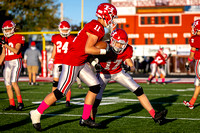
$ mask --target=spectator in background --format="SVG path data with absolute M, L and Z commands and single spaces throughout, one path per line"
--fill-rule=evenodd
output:
M 29 81 L 29 85 L 39 85 L 36 81 L 36 74 L 38 73 L 39 65 L 39 60 L 41 64 L 42 67 L 42 57 L 40 51 L 36 48 L 36 44 L 33 40 L 33 42 L 31 42 L 31 47 L 26 50 L 24 56 L 24 65 L 25 69 L 27 66 Z

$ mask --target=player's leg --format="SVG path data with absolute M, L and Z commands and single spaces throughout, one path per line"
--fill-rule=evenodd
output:
M 53 71 L 53 79 L 52 88 L 52 92 L 57 89 L 58 85 L 59 77 L 61 73 L 61 69 L 60 71 L 59 66 L 62 66 L 62 64 L 54 64 Z M 51 105 L 54 106 L 56 105 L 56 102 L 55 102 Z
M 36 75 L 38 72 L 39 67 L 37 66 L 32 66 L 32 75 L 33 85 L 39 85 L 36 81 Z
M 66 107 L 70 107 L 71 94 L 71 88 L 70 88 L 66 95 Z
M 20 75 L 22 66 L 22 62 L 21 59 L 17 59 L 12 61 L 13 62 L 12 67 L 11 76 L 12 74 L 11 78 L 11 82 L 16 94 L 17 99 L 18 101 L 17 110 L 20 111 L 24 108 L 24 104 L 23 103 L 21 94 L 20 89 L 18 84 L 18 80 Z
M 143 107 L 147 110 L 152 117 L 152 118 L 157 119 L 156 113 L 151 104 L 146 96 L 143 91 L 143 88 L 136 83 L 131 76 L 123 71 L 122 71 L 118 73 L 113 76 L 112 78 L 123 86 L 127 88 L 134 93 L 135 93 L 135 94 Z M 164 113 L 168 113 L 165 111 L 164 110 L 161 114 L 160 118 L 163 118 L 167 115 Z M 157 115 L 159 113 L 158 111 Z
M 184 105 L 189 107 L 191 109 L 195 108 L 194 107 L 194 103 L 195 103 L 198 96 L 200 92 L 200 77 L 199 79 L 200 75 L 200 60 L 196 60 L 195 65 L 195 75 L 196 75 L 194 83 L 195 87 L 195 90 L 192 97 L 190 101 L 183 101 L 183 103 Z
M 78 86 L 79 89 L 84 89 L 82 86 L 82 85 L 81 81 L 79 77 L 76 78 L 76 79 Z
M 36 110 L 34 110 L 30 111 L 30 115 L 32 122 L 33 125 L 35 129 L 41 131 L 42 129 L 41 130 L 40 118 L 44 111 L 49 108 L 49 106 L 53 104 L 55 102 L 63 97 L 68 91 L 72 85 L 74 83 L 79 71 L 84 67 L 82 66 L 70 66 L 62 64 L 62 70 L 58 84 L 58 85 L 57 89 L 52 92 L 45 97 L 45 98 Z
M 29 81 L 29 85 L 32 85 L 32 69 L 31 71 L 32 67 L 33 66 L 27 66 L 28 73 Z
M 166 74 L 164 69 L 162 68 L 164 67 L 160 68 L 160 75 L 162 82 L 163 85 L 167 84 L 165 82 L 165 78 Z
M 194 109 L 194 103 L 195 103 L 200 92 L 200 82 L 198 78 L 196 76 L 195 79 L 194 83 L 195 87 L 195 90 L 191 99 L 189 100 L 191 101 L 183 101 L 183 104 L 188 107 L 190 108 L 188 109 Z
M 85 64 L 84 68 L 80 71 L 79 76 L 79 77 L 85 84 L 89 86 L 89 90 L 85 98 L 84 106 L 83 111 L 83 113 L 79 123 L 82 126 L 97 127 L 100 125 L 91 120 L 89 118 L 94 102 L 96 98 L 96 95 L 99 93 L 100 89 L 100 84 L 96 77 L 94 73 L 90 68 L 88 65 L 89 64 Z
M 8 97 L 10 105 L 6 108 L 3 110 L 7 110 L 5 111 L 10 110 L 16 110 L 15 102 L 14 100 L 14 96 L 11 84 L 11 72 L 10 74 L 11 68 L 11 61 L 5 61 L 5 67 L 3 71 L 4 83 L 6 87 Z
M 151 72 L 148 78 L 147 83 L 148 84 L 150 84 L 154 77 L 157 69 L 157 65 L 154 63 L 150 65 L 151 71 Z
M 105 88 L 107 84 L 110 80 L 111 79 L 111 75 L 109 74 L 97 74 L 98 79 L 100 83 L 101 88 L 99 92 L 96 97 L 93 107 L 91 112 L 91 116 L 90 114 L 92 120 L 95 121 L 95 117 L 97 113 L 98 109 L 98 105 L 99 106 L 102 99 L 103 93 Z

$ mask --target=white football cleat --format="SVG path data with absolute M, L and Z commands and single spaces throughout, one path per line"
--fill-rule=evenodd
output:
M 183 104 L 188 107 L 190 108 L 188 109 L 194 109 L 194 105 L 192 105 L 187 101 L 183 101 Z
M 36 110 L 38 109 L 30 111 L 30 113 L 29 114 L 34 128 L 39 131 L 43 131 L 42 130 L 40 122 L 41 114 Z

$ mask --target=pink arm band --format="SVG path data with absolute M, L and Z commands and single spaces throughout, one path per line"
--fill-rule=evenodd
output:
M 192 58 L 191 60 L 188 56 L 188 61 L 190 62 L 194 60 Z
M 189 51 L 195 53 L 195 51 L 193 50 L 191 50 Z

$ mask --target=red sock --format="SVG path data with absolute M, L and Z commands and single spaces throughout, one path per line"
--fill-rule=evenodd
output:
M 189 103 L 192 105 L 194 105 L 194 104 L 197 99 L 197 98 L 192 97 Z
M 153 109 L 152 108 L 149 112 L 149 113 L 154 119 L 155 115 L 155 110 Z
M 93 105 L 84 104 L 83 112 L 82 117 L 84 120 L 88 119 L 90 115 Z
M 22 100 L 22 98 L 20 94 L 19 96 L 17 96 L 18 103 L 23 103 Z
M 156 79 L 156 82 L 158 82 L 158 79 Z
M 70 89 L 67 93 L 66 97 L 66 101 L 69 101 L 70 103 L 71 95 L 71 91 Z
M 15 102 L 13 97 L 12 99 L 9 99 L 9 101 L 10 105 L 15 106 Z
M 48 105 L 44 102 L 44 101 L 44 99 L 37 109 L 40 114 L 44 114 L 42 113 L 50 106 Z

